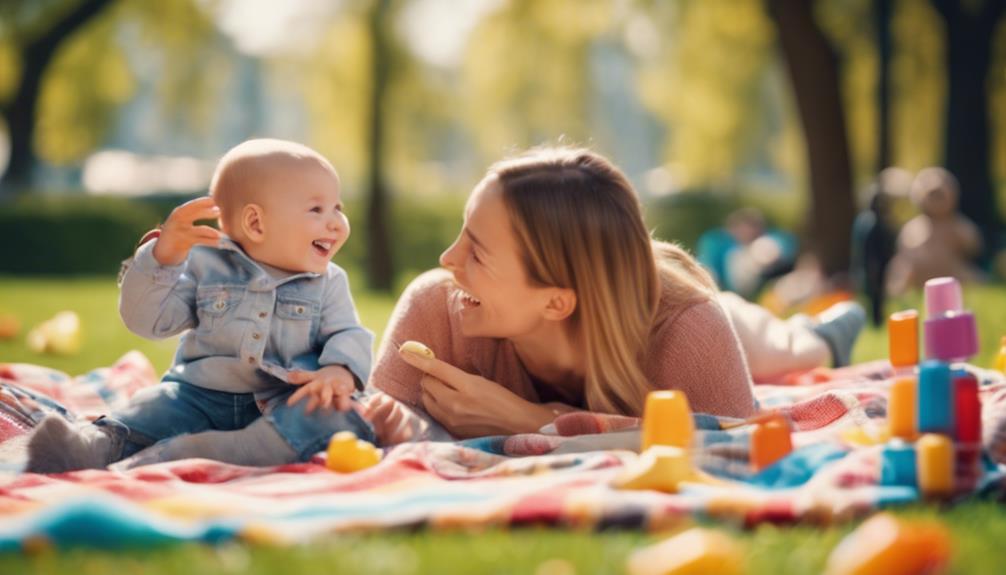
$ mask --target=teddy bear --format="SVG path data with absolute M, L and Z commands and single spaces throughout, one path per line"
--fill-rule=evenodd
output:
M 983 273 L 971 262 L 980 252 L 982 245 L 980 232 L 973 222 L 958 212 L 959 185 L 956 178 L 947 170 L 937 167 L 929 167 L 920 171 L 912 183 L 910 192 L 912 201 L 921 212 L 905 224 L 898 235 L 896 253 L 890 265 L 887 285 L 889 294 L 898 295 L 912 288 L 922 287 L 925 281 L 934 277 L 953 276 L 964 282 L 982 281 Z

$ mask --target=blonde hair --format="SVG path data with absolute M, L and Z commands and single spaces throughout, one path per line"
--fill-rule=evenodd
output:
M 584 395 L 588 409 L 602 412 L 641 415 L 646 395 L 652 388 L 642 368 L 653 328 L 660 323 L 675 304 L 709 299 L 716 289 L 709 275 L 680 246 L 653 240 L 644 224 L 638 197 L 624 174 L 604 157 L 585 149 L 547 147 L 535 149 L 491 165 L 487 176 L 498 180 L 530 280 L 537 285 L 570 288 L 577 294 L 577 308 L 570 317 L 570 326 L 584 341 L 587 356 Z

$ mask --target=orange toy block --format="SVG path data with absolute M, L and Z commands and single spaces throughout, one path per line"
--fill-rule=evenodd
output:
M 651 391 L 647 397 L 645 405 L 642 426 L 641 452 L 654 445 L 666 445 L 686 448 L 690 448 L 694 432 L 694 424 L 690 407 L 684 392 L 672 390 Z
M 892 384 L 889 391 L 888 412 L 888 420 L 891 436 L 900 438 L 910 441 L 915 439 L 917 432 L 916 414 L 917 408 L 917 383 L 914 377 L 897 378 Z
M 918 312 L 914 310 L 906 310 L 891 314 L 888 321 L 889 341 L 889 358 L 893 367 L 906 367 L 918 364 L 919 358 L 919 349 Z
M 899 520 L 887 513 L 879 513 L 866 521 L 838 544 L 829 557 L 825 575 L 918 575 L 936 572 L 949 561 L 952 546 L 949 534 L 945 528 L 936 523 L 911 523 Z
M 729 575 L 740 575 L 743 571 L 743 551 L 741 545 L 725 532 L 700 528 L 693 528 L 663 541 L 634 552 L 628 559 L 627 568 L 628 575 L 702 575 L 706 574 Z
M 755 470 L 759 471 L 771 465 L 792 451 L 792 442 L 790 429 L 787 421 L 780 415 L 756 426 L 751 438 L 750 455 L 751 464 Z

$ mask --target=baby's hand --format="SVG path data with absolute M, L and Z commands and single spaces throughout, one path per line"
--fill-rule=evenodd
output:
M 216 246 L 222 236 L 220 231 L 212 227 L 204 225 L 195 225 L 195 221 L 215 219 L 219 216 L 219 210 L 212 197 L 206 196 L 189 201 L 175 208 L 161 227 L 161 232 L 153 248 L 153 256 L 161 266 L 172 266 L 180 264 L 186 259 L 191 248 L 196 245 L 207 245 Z
M 319 407 L 330 409 L 334 407 L 340 411 L 347 411 L 350 407 L 350 399 L 355 387 L 354 377 L 350 371 L 341 365 L 330 365 L 315 371 L 294 371 L 289 373 L 287 380 L 290 384 L 303 386 L 288 398 L 287 404 L 291 405 L 306 397 L 310 397 L 306 409 L 307 414 Z

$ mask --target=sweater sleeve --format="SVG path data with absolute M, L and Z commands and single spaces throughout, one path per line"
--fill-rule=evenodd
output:
M 398 354 L 398 347 L 407 340 L 414 340 L 424 343 L 441 359 L 451 362 L 451 333 L 449 319 L 448 300 L 449 273 L 439 269 L 426 272 L 415 279 L 405 290 L 393 310 L 378 350 L 370 382 L 373 387 L 413 407 L 419 406 L 421 399 L 420 381 L 423 373 L 403 361 Z
M 737 336 L 724 310 L 714 301 L 704 301 L 685 308 L 677 314 L 669 318 L 654 332 L 649 373 L 653 385 L 659 389 L 675 389 L 684 391 L 694 412 L 725 416 L 744 417 L 751 415 L 756 409 L 750 374 Z

